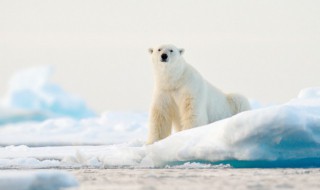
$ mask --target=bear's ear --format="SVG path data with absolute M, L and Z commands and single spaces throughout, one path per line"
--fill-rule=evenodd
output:
M 151 48 L 148 49 L 148 50 L 151 55 L 153 53 L 153 49 Z
M 185 50 L 183 49 L 179 49 L 180 54 L 182 55 L 183 54 Z

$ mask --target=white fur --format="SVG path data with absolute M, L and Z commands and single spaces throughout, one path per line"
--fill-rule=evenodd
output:
M 153 94 L 153 100 L 150 113 L 149 130 L 147 144 L 151 144 L 168 136 L 171 134 L 173 127 L 176 132 L 207 124 L 229 117 L 242 111 L 249 110 L 250 108 L 248 100 L 243 96 L 236 94 L 225 94 L 218 89 L 214 87 L 208 82 L 190 65 L 186 63 L 182 56 L 183 50 L 179 49 L 172 45 L 163 45 L 159 47 L 149 50 L 152 55 L 152 60 L 154 68 L 155 82 L 155 86 Z M 164 53 L 168 55 L 168 62 L 163 62 L 160 56 Z

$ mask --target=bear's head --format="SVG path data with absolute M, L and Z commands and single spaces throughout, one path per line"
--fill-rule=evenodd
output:
M 174 63 L 180 59 L 184 51 L 184 49 L 179 49 L 172 45 L 162 45 L 155 48 L 149 48 L 149 51 L 152 55 L 152 59 L 154 63 L 170 64 Z

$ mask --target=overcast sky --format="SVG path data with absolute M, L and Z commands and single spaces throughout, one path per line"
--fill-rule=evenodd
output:
M 250 98 L 266 103 L 283 103 L 295 97 L 301 88 L 320 85 L 320 0 L 314 0 L 210 0 L 86 0 L 19 0 L 0 0 L 0 96 L 4 95 L 10 76 L 15 72 L 25 68 L 42 65 L 54 65 L 55 74 L 52 80 L 61 85 L 64 89 L 85 99 L 89 105 L 97 111 L 116 110 L 124 110 L 147 111 L 151 101 L 153 82 L 151 58 L 146 49 L 163 43 L 170 43 L 185 49 L 185 59 L 197 69 L 208 80 L 215 86 L 226 92 L 239 92 Z

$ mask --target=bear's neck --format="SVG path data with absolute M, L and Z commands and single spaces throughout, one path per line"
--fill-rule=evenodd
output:
M 154 67 L 155 79 L 155 86 L 157 89 L 166 90 L 176 90 L 180 88 L 185 82 L 185 78 L 186 67 L 188 66 L 182 58 L 178 60 L 177 61 L 177 62 L 171 65 L 159 64 L 158 64 Z

